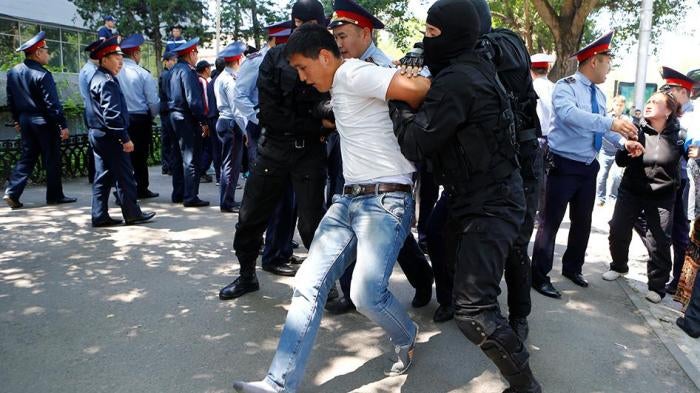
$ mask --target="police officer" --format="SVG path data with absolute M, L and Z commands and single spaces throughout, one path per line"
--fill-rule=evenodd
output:
M 551 100 L 554 84 L 548 79 L 548 75 L 551 65 L 555 60 L 554 56 L 542 53 L 539 53 L 531 56 L 531 74 L 533 81 L 533 87 L 538 97 L 537 106 L 537 113 L 541 128 L 542 135 L 539 139 L 542 156 L 546 155 L 547 144 L 547 140 L 553 115 L 552 100 Z M 542 179 L 540 186 L 538 201 L 538 213 L 536 219 L 537 224 L 541 223 L 541 213 L 544 208 L 544 201 L 546 181 L 546 168 L 543 168 Z
M 248 138 L 248 159 L 251 163 L 254 162 L 257 155 L 257 147 L 262 129 L 259 124 L 258 115 L 257 117 L 259 98 L 257 86 L 257 81 L 259 74 L 259 69 L 263 59 L 269 50 L 279 44 L 285 43 L 291 33 L 291 29 L 292 21 L 284 21 L 275 23 L 265 27 L 268 33 L 268 37 L 266 45 L 258 51 L 248 55 L 240 67 L 235 87 L 235 92 L 234 103 L 237 109 L 246 120 L 245 131 Z
M 128 130 L 130 138 L 134 145 L 134 150 L 130 155 L 135 174 L 137 186 L 137 197 L 141 199 L 157 197 L 159 194 L 149 190 L 148 160 L 150 149 L 153 143 L 152 138 L 152 121 L 159 111 L 159 99 L 155 81 L 148 71 L 139 65 L 141 58 L 141 52 L 140 47 L 144 41 L 142 34 L 134 34 L 124 39 L 120 44 L 122 50 L 124 54 L 124 65 L 118 76 L 122 92 L 126 100 L 129 114 L 129 126 Z
M 117 21 L 115 17 L 110 15 L 108 15 L 103 18 L 104 24 L 98 31 L 98 38 L 101 40 L 105 40 L 110 38 L 114 36 L 119 36 L 119 33 L 115 27 Z
M 372 41 L 373 29 L 384 29 L 384 24 L 360 5 L 351 0 L 335 0 L 333 4 L 334 13 L 328 27 L 332 32 L 343 58 L 355 58 L 376 64 L 383 67 L 392 67 L 393 63 Z M 429 303 L 432 295 L 433 272 L 424 254 L 418 245 L 414 236 L 410 233 L 406 239 L 397 259 L 409 282 L 416 290 L 412 305 L 416 307 L 422 307 Z M 340 142 L 338 132 L 333 132 L 326 138 L 329 167 L 329 179 L 328 194 L 326 200 L 329 206 L 333 195 L 343 193 L 344 179 L 342 171 L 342 158 L 340 152 Z M 330 302 L 326 305 L 326 309 L 333 314 L 339 314 L 354 310 L 354 306 L 350 300 L 350 289 L 354 266 L 353 262 L 339 280 L 344 296 Z
M 175 52 L 175 49 L 182 45 L 186 43 L 187 41 L 182 35 L 183 26 L 179 23 L 170 27 L 170 34 L 166 40 L 166 44 L 165 51 L 168 52 Z
M 75 203 L 75 198 L 66 197 L 63 193 L 61 178 L 61 153 L 60 148 L 61 140 L 66 140 L 70 134 L 52 75 L 44 66 L 48 64 L 50 58 L 49 49 L 45 40 L 45 32 L 41 31 L 19 47 L 16 51 L 25 53 L 25 60 L 11 69 L 7 75 L 7 101 L 16 130 L 21 133 L 22 150 L 20 158 L 11 174 L 3 199 L 14 210 L 24 205 L 19 201 L 40 153 L 47 176 L 47 184 L 46 199 L 48 204 Z
M 202 138 L 209 134 L 204 103 L 204 90 L 199 82 L 194 66 L 197 60 L 199 38 L 197 37 L 174 49 L 179 58 L 170 75 L 168 97 L 168 109 L 173 128 L 178 141 L 174 155 L 172 203 L 182 203 L 186 207 L 199 207 L 208 206 L 210 202 L 201 200 L 198 196 L 199 188 L 199 167 L 202 142 Z
M 561 294 L 551 283 L 548 275 L 552 267 L 556 235 L 569 203 L 571 224 L 566 251 L 562 258 L 562 275 L 580 287 L 587 287 L 588 283 L 581 274 L 590 233 L 592 212 L 595 200 L 596 180 L 599 167 L 596 157 L 601 147 L 604 134 L 615 143 L 624 143 L 616 133 L 636 140 L 636 126 L 625 119 L 615 119 L 606 116 L 605 96 L 596 85 L 604 82 L 610 70 L 611 55 L 608 49 L 614 32 L 610 32 L 574 54 L 579 62 L 578 72 L 557 82 L 553 94 L 554 118 L 548 138 L 550 168 L 547 180 L 543 221 L 537 232 L 533 250 L 532 267 L 532 287 L 540 293 L 551 298 L 560 298 Z
M 326 168 L 324 147 L 321 141 L 321 118 L 311 113 L 330 98 L 300 80 L 295 69 L 290 66 L 284 53 L 285 45 L 278 45 L 268 51 L 261 64 L 258 82 L 260 111 L 258 117 L 266 132 L 260 143 L 259 155 L 252 169 L 245 188 L 234 242 L 234 246 L 241 268 L 240 277 L 220 291 L 219 296 L 222 300 L 232 299 L 259 289 L 255 267 L 263 233 L 274 208 L 291 179 L 298 204 L 299 216 L 298 228 L 304 245 L 308 249 L 318 224 L 324 213 L 324 191 Z M 322 5 L 316 0 L 299 0 L 292 6 L 292 18 L 297 26 L 306 23 L 325 24 L 326 20 Z
M 207 86 L 207 94 L 208 100 L 211 104 L 207 115 L 207 121 L 210 132 L 211 155 L 204 161 L 203 167 L 207 169 L 209 165 L 213 165 L 215 173 L 216 185 L 220 184 L 222 156 L 222 145 L 215 131 L 219 115 L 218 105 L 214 87 L 216 81 L 224 70 L 226 66 L 224 59 L 220 57 L 217 57 L 214 64 L 215 69 L 211 73 L 209 82 Z
M 173 155 L 174 149 L 173 145 L 177 143 L 169 116 L 168 103 L 168 94 L 170 75 L 170 71 L 177 61 L 177 53 L 165 51 L 162 57 L 163 68 L 159 78 L 159 100 L 160 104 L 161 134 L 161 154 L 162 174 L 171 175 L 174 171 L 172 167 L 174 160 Z
M 425 62 L 434 78 L 421 109 L 414 115 L 405 104 L 395 103 L 392 115 L 403 154 L 412 161 L 431 160 L 437 181 L 450 193 L 449 206 L 450 214 L 460 225 L 453 295 L 457 325 L 465 336 L 479 347 L 494 362 L 510 385 L 508 392 L 542 392 L 530 369 L 528 351 L 501 314 L 497 298 L 507 256 L 517 236 L 524 217 L 525 202 L 516 153 L 513 115 L 507 95 L 498 82 L 495 67 L 475 52 L 481 22 L 472 3 L 461 0 L 439 0 L 428 10 L 425 37 L 423 41 Z
M 235 202 L 235 191 L 240 173 L 243 154 L 244 138 L 242 129 L 245 125 L 245 121 L 237 110 L 234 101 L 234 91 L 237 77 L 237 73 L 246 45 L 241 42 L 233 42 L 217 55 L 224 59 L 226 66 L 215 82 L 214 89 L 219 116 L 216 126 L 216 135 L 211 136 L 220 140 L 222 148 L 222 156 L 220 184 L 220 211 L 227 213 L 238 212 L 239 205 Z
M 83 100 L 84 108 L 86 108 L 90 105 L 89 88 L 89 83 L 98 67 L 98 62 L 95 60 L 89 57 L 89 52 L 102 42 L 102 40 L 97 40 L 85 47 L 84 51 L 88 52 L 88 59 L 79 72 L 79 91 Z M 87 160 L 88 180 L 91 185 L 94 181 L 95 169 L 94 154 L 90 145 L 88 143 L 87 156 Z M 86 129 L 88 129 L 84 110 L 83 117 Z
M 211 75 L 211 69 L 212 65 L 206 60 L 200 60 L 195 66 L 195 70 L 198 76 L 198 79 L 204 93 L 204 104 L 207 117 L 207 125 L 213 134 L 215 129 L 210 127 L 209 116 L 211 113 L 216 111 L 216 102 L 212 92 L 209 88 Z M 211 144 L 212 135 L 208 135 L 202 139 L 202 146 L 200 158 L 198 165 L 200 176 L 200 183 L 211 183 L 213 179 L 207 172 L 211 166 L 212 162 L 212 142 Z
M 131 163 L 128 154 L 134 151 L 134 145 L 128 134 L 129 119 L 127 105 L 116 77 L 123 65 L 123 55 L 115 37 L 104 41 L 92 50 L 90 56 L 99 62 L 99 67 L 90 82 L 89 88 L 90 104 L 86 109 L 86 115 L 89 128 L 89 138 L 95 155 L 96 175 L 93 184 L 92 209 L 92 227 L 105 227 L 120 224 L 121 220 L 111 218 L 108 213 L 108 200 L 111 187 L 115 184 L 123 216 L 127 225 L 139 224 L 149 221 L 155 216 L 155 212 L 142 212 L 137 202 L 136 184 Z
M 277 45 L 286 43 L 292 31 L 291 27 L 294 21 L 278 22 L 265 27 L 268 32 L 268 40 L 266 44 L 260 51 L 250 54 L 241 66 L 235 86 L 235 96 L 234 101 L 236 109 L 245 119 L 246 124 L 244 128 L 247 148 L 247 157 L 250 167 L 257 157 L 257 148 L 262 130 L 257 116 L 258 108 L 258 97 L 257 80 L 261 63 L 268 51 Z M 282 192 L 282 196 L 268 222 L 265 237 L 265 244 L 261 259 L 262 268 L 270 273 L 286 276 L 292 276 L 297 272 L 289 263 L 300 262 L 293 254 L 292 241 L 297 220 L 296 201 L 292 184 L 289 180 L 286 190 Z

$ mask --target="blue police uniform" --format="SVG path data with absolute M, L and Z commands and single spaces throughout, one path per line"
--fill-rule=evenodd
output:
M 168 94 L 170 79 L 170 69 L 164 67 L 159 78 L 159 95 L 160 107 L 161 131 L 161 165 L 163 174 L 172 175 L 174 172 L 173 166 L 174 160 L 174 146 L 177 142 L 169 115 L 168 104 L 169 99 Z M 164 52 L 163 57 L 163 61 L 177 56 L 171 52 Z
M 113 32 L 112 29 L 111 29 L 106 26 L 102 26 L 98 31 L 98 38 L 103 41 L 118 35 L 118 32 Z M 106 23 L 108 21 L 112 21 L 116 22 L 116 18 L 112 16 L 107 16 L 103 19 Z
M 159 195 L 149 190 L 148 160 L 150 148 L 152 144 L 152 121 L 159 111 L 159 99 L 155 81 L 149 72 L 129 57 L 125 57 L 123 67 L 117 76 L 123 94 L 126 100 L 129 118 L 129 126 L 128 131 L 131 139 L 134 144 L 134 150 L 130 155 L 136 178 L 138 198 L 150 198 L 155 197 Z M 140 49 L 145 39 L 141 34 L 134 34 L 124 39 L 120 45 L 123 52 L 127 55 Z
M 169 114 L 178 143 L 175 149 L 174 158 L 173 186 L 172 201 L 176 203 L 183 202 L 185 206 L 205 206 L 209 203 L 198 198 L 199 186 L 199 167 L 202 144 L 201 127 L 206 124 L 206 113 L 204 103 L 204 92 L 194 68 L 181 57 L 170 72 L 168 104 Z M 175 50 L 180 55 L 184 54 L 199 42 L 198 37 L 182 45 Z
M 8 106 L 14 122 L 21 127 L 21 155 L 11 175 L 3 199 L 14 209 L 22 206 L 19 200 L 40 154 L 47 174 L 47 182 L 46 199 L 48 204 L 75 202 L 75 198 L 66 198 L 62 190 L 61 171 L 60 131 L 68 127 L 52 74 L 38 62 L 28 58 L 8 71 L 6 89 Z M 30 54 L 46 46 L 43 30 L 16 50 Z
M 207 157 L 203 157 L 202 166 L 203 173 L 213 164 L 217 181 L 218 183 L 221 176 L 221 164 L 222 148 L 221 143 L 216 133 L 216 126 L 219 115 L 214 87 L 216 80 L 221 74 L 217 72 L 216 74 L 212 73 L 213 76 L 207 85 L 207 95 L 209 104 L 207 117 L 207 121 L 210 131 L 209 143 L 210 145 L 210 153 Z
M 147 221 L 156 214 L 142 212 L 136 201 L 137 197 L 136 187 L 131 160 L 123 149 L 123 144 L 130 141 L 128 132 L 129 122 L 127 104 L 121 90 L 119 81 L 105 68 L 99 67 L 92 78 L 89 85 L 90 105 L 86 107 L 86 116 L 89 129 L 89 138 L 95 155 L 96 173 L 93 185 L 92 208 L 92 225 L 96 227 L 113 225 L 121 222 L 111 218 L 108 213 L 108 200 L 111 187 L 115 185 L 123 216 L 129 225 Z M 121 52 L 115 37 L 105 41 L 91 52 L 91 57 L 98 58 Z
M 562 275 L 575 279 L 581 274 L 590 233 L 592 212 L 595 199 L 597 173 L 600 167 L 596 158 L 600 150 L 604 136 L 621 147 L 624 141 L 616 134 L 611 131 L 613 119 L 606 114 L 605 96 L 600 89 L 581 73 L 576 74 L 558 81 L 555 86 L 552 98 L 554 114 L 548 139 L 552 167 L 548 173 L 543 221 L 538 230 L 533 250 L 532 267 L 532 285 L 537 289 L 545 285 L 551 285 L 548 275 L 552 267 L 556 235 L 567 208 L 570 207 L 571 224 L 567 248 L 562 258 Z M 607 53 L 612 34 L 611 32 L 575 54 L 581 62 L 597 54 Z
M 88 60 L 81 69 L 79 73 L 79 90 L 84 104 L 83 108 L 87 108 L 90 104 L 89 89 L 89 84 L 98 67 L 93 60 Z M 92 151 L 92 147 L 88 142 L 87 154 L 87 162 L 88 180 L 91 185 L 93 183 L 95 174 L 95 169 L 94 152 Z M 102 40 L 98 39 L 84 48 L 84 51 L 89 53 L 96 47 L 101 44 Z M 84 109 L 83 114 L 83 118 L 86 131 L 88 128 Z
M 234 92 L 238 74 L 233 68 L 226 67 L 215 81 L 214 89 L 219 115 L 216 126 L 216 134 L 222 146 L 222 155 L 220 185 L 220 209 L 224 212 L 232 212 L 240 206 L 235 202 L 235 191 L 240 173 L 243 154 L 243 137 L 242 128 L 244 124 L 244 120 L 235 107 Z M 217 55 L 223 58 L 228 63 L 238 62 L 247 46 L 241 42 L 233 42 Z

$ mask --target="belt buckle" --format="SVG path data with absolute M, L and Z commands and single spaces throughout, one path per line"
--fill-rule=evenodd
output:
M 362 191 L 362 186 L 358 184 L 354 184 L 353 186 L 352 184 L 351 194 L 354 198 L 355 197 L 359 196 Z
M 297 139 L 295 139 L 294 142 L 294 147 L 297 149 L 303 149 L 305 146 L 305 140 L 303 139 L 301 139 L 301 144 L 299 144 L 299 140 Z

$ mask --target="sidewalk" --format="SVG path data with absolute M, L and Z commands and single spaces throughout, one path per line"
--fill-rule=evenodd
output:
M 34 392 L 70 393 L 97 392 L 230 392 L 233 379 L 262 379 L 272 358 L 290 300 L 293 280 L 259 271 L 261 291 L 224 303 L 216 297 L 220 287 L 230 282 L 238 269 L 231 247 L 237 216 L 219 213 L 217 186 L 202 183 L 200 196 L 214 205 L 206 208 L 187 208 L 169 203 L 170 179 L 151 169 L 151 188 L 162 196 L 142 203 L 142 209 L 157 211 L 155 221 L 147 225 L 94 229 L 90 227 L 90 188 L 84 178 L 64 184 L 66 194 L 80 198 L 75 205 L 45 206 L 43 187 L 29 187 L 21 199 L 27 208 L 14 211 L 0 206 L 0 379 L 3 393 Z M 594 227 L 584 271 L 592 286 L 583 290 L 560 276 L 560 258 L 569 223 L 565 222 L 559 234 L 553 282 L 564 293 L 561 300 L 548 299 L 534 292 L 529 347 L 532 367 L 547 392 L 662 392 L 687 393 L 700 391 L 691 378 L 697 378 L 700 347 L 697 340 L 684 341 L 671 316 L 664 323 L 660 312 L 673 314 L 671 301 L 652 307 L 637 294 L 634 273 L 625 281 L 608 283 L 600 275 L 608 269 L 607 226 L 609 207 L 595 211 Z M 433 324 L 431 317 L 437 305 L 434 300 L 424 309 L 410 308 L 413 291 L 398 267 L 391 279 L 392 289 L 421 327 L 415 365 L 407 375 L 389 378 L 382 373 L 392 349 L 381 330 L 358 313 L 339 316 L 325 316 L 306 373 L 302 392 L 499 393 L 506 387 L 493 364 L 461 334 L 455 323 Z M 637 259 L 645 254 L 637 239 L 632 252 Z M 112 217 L 120 217 L 119 209 L 111 209 Z M 687 361 L 673 358 L 687 352 Z M 633 264 L 635 272 L 643 268 L 642 264 Z

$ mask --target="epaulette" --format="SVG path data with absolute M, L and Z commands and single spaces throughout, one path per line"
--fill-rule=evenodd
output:
M 140 67 L 142 68 L 147 72 L 150 74 L 151 73 L 150 70 L 145 67 L 141 66 Z
M 576 78 L 574 76 L 570 76 L 566 78 L 565 77 L 564 81 L 569 84 L 572 84 L 576 82 Z
M 245 57 L 249 60 L 254 59 L 260 56 L 262 56 L 261 55 L 260 51 L 246 55 L 248 56 Z
M 377 65 L 377 64 L 373 57 L 371 56 L 369 56 L 365 61 L 373 64 Z

